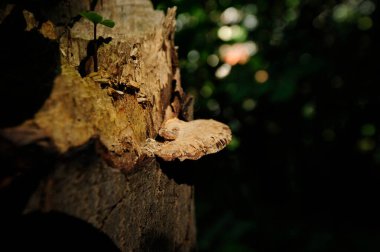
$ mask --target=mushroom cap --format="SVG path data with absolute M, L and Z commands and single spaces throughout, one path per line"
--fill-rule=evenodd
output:
M 182 161 L 187 159 L 196 160 L 205 155 L 215 153 L 223 149 L 231 140 L 232 136 L 230 128 L 224 124 L 211 119 L 207 120 L 201 119 L 195 120 L 188 122 L 183 121 L 176 118 L 172 118 L 163 123 L 159 131 L 159 135 L 165 139 L 165 141 L 155 146 L 154 154 L 166 161 L 170 161 L 176 159 L 178 159 Z

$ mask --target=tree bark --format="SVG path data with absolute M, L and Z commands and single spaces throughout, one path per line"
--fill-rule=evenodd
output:
M 110 238 L 120 251 L 143 251 L 147 250 L 170 251 L 190 251 L 195 249 L 195 227 L 193 186 L 169 178 L 162 166 L 167 165 L 144 151 L 145 139 L 155 138 L 168 112 L 177 116 L 181 113 L 180 109 L 184 94 L 181 87 L 176 50 L 174 45 L 175 9 L 169 9 L 166 17 L 162 12 L 154 11 L 151 2 L 143 0 L 128 0 L 98 1 L 94 9 L 105 17 L 116 21 L 116 26 L 112 29 L 98 25 L 98 34 L 104 38 L 111 38 L 111 42 L 101 44 L 98 49 L 99 70 L 104 76 L 91 77 L 90 71 L 85 66 L 92 59 L 88 48 L 93 37 L 91 23 L 83 19 L 74 22 L 70 19 L 91 6 L 90 1 L 62 1 L 36 14 L 33 9 L 7 5 L 8 10 L 0 12 L 2 25 L 17 11 L 23 11 L 29 31 L 57 45 L 56 50 L 60 57 L 56 67 L 61 72 L 52 79 L 51 92 L 38 110 L 20 125 L 2 129 L 1 147 L 7 151 L 17 153 L 19 149 L 31 148 L 38 153 L 38 158 L 28 165 L 27 174 L 40 173 L 35 188 L 31 187 L 22 212 L 26 214 L 38 211 L 45 213 L 61 213 L 86 222 Z M 41 160 L 49 160 L 46 171 L 41 173 Z M 11 179 L 9 183 L 3 183 L 3 188 L 16 183 Z M 15 154 L 12 161 L 23 159 Z M 72 21 L 72 27 L 67 26 Z

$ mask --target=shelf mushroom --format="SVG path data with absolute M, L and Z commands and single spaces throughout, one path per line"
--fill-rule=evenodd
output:
M 164 122 L 159 131 L 159 135 L 166 141 L 161 142 L 150 139 L 148 145 L 148 149 L 156 155 L 166 161 L 171 161 L 178 158 L 181 161 L 188 159 L 192 160 L 196 160 L 205 155 L 215 153 L 223 149 L 231 140 L 231 131 L 228 126 L 224 124 L 211 119 L 208 120 L 200 119 L 187 122 L 180 120 L 177 118 L 172 118 Z

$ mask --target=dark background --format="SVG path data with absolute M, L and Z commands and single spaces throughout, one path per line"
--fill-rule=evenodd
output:
M 380 189 L 380 156 L 378 111 L 380 107 L 379 56 L 379 11 L 378 0 L 347 0 L 341 1 L 297 0 L 275 1 L 210 0 L 196 1 L 175 0 L 171 1 L 154 1 L 155 7 L 165 10 L 174 5 L 178 7 L 176 43 L 179 47 L 183 87 L 196 97 L 195 118 L 213 118 L 229 125 L 233 132 L 233 139 L 228 148 L 220 153 L 184 165 L 193 169 L 193 179 L 195 184 L 199 250 L 207 251 L 380 251 L 380 208 L 378 204 Z M 252 41 L 257 47 L 257 51 L 248 56 L 249 60 L 240 59 L 240 64 L 223 54 L 221 45 L 252 45 Z M 226 62 L 230 63 L 230 72 L 225 76 L 217 76 L 220 69 L 228 69 Z

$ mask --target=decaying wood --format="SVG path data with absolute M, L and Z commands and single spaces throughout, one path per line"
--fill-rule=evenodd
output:
M 88 48 L 92 39 L 92 24 L 84 19 L 75 22 L 72 27 L 57 25 L 62 9 L 54 7 L 49 15 L 53 19 L 41 22 L 29 11 L 24 11 L 27 27 L 26 32 L 38 32 L 44 37 L 58 42 L 61 58 L 60 73 L 55 79 L 50 96 L 33 118 L 16 127 L 1 129 L 0 135 L 17 146 L 37 144 L 48 150 L 54 150 L 58 156 L 55 166 L 47 177 L 42 180 L 26 206 L 25 213 L 37 210 L 62 212 L 85 221 L 104 233 L 123 251 L 135 251 L 148 250 L 159 243 L 161 251 L 188 251 L 195 248 L 195 228 L 192 186 L 177 183 L 165 175 L 154 155 L 166 160 L 181 159 L 197 159 L 206 154 L 213 153 L 225 147 L 232 137 L 228 126 L 212 120 L 198 120 L 187 122 L 176 119 L 181 117 L 192 120 L 192 99 L 184 93 L 181 84 L 174 41 L 175 21 L 175 8 L 168 10 L 166 16 L 161 11 L 154 11 L 150 2 L 145 0 L 98 1 L 95 9 L 105 17 L 114 20 L 116 25 L 113 29 L 99 26 L 98 35 L 111 41 L 98 47 L 99 70 L 100 76 L 96 76 L 86 69 L 80 74 L 82 66 L 88 66 L 91 58 Z M 83 12 L 83 5 L 89 7 L 89 0 L 77 1 L 64 1 L 71 3 L 64 8 Z M 155 139 L 159 134 L 169 141 L 155 144 L 156 149 L 147 151 L 146 139 Z M 13 5 L 3 12 L 7 15 L 14 9 Z M 60 23 L 67 23 L 67 17 Z
M 16 143 L 20 143 L 18 133 L 19 128 L 25 143 L 27 138 L 34 139 L 36 135 L 46 134 L 45 137 L 51 139 L 52 147 L 57 149 L 59 153 L 64 153 L 73 148 L 81 146 L 94 137 L 98 139 L 106 151 L 103 156 L 110 165 L 127 171 L 132 169 L 142 155 L 141 148 L 147 138 L 155 138 L 162 123 L 164 112 L 170 101 L 172 90 L 171 84 L 174 80 L 180 88 L 180 82 L 177 68 L 173 61 L 176 56 L 173 40 L 175 9 L 169 9 L 166 17 L 160 12 L 153 11 L 151 4 L 147 1 L 141 1 L 137 4 L 126 0 L 124 5 L 117 5 L 120 1 L 116 1 L 116 5 L 104 5 L 100 11 L 103 15 L 114 19 L 117 25 L 112 29 L 101 26 L 98 32 L 99 36 L 112 38 L 111 43 L 102 45 L 98 51 L 99 67 L 101 71 L 106 72 L 110 82 L 116 82 L 121 85 L 130 85 L 130 83 L 139 83 L 139 88 L 137 93 L 110 94 L 110 90 L 101 88 L 97 82 L 90 78 L 82 78 L 78 71 L 78 67 L 87 55 L 87 46 L 92 37 L 92 24 L 83 19 L 76 23 L 69 32 L 71 36 L 61 35 L 60 46 L 62 60 L 61 73 L 55 80 L 54 86 L 50 96 L 41 109 L 35 115 L 32 121 L 27 121 L 20 127 L 5 130 L 3 134 Z M 29 23 L 37 23 L 30 12 L 25 11 Z M 141 105 L 141 94 L 146 98 L 146 106 Z M 27 129 L 29 125 L 33 125 L 33 132 Z M 128 8 L 127 15 L 120 11 Z M 28 137 L 25 132 L 33 133 Z M 112 12 L 113 7 L 117 10 Z

